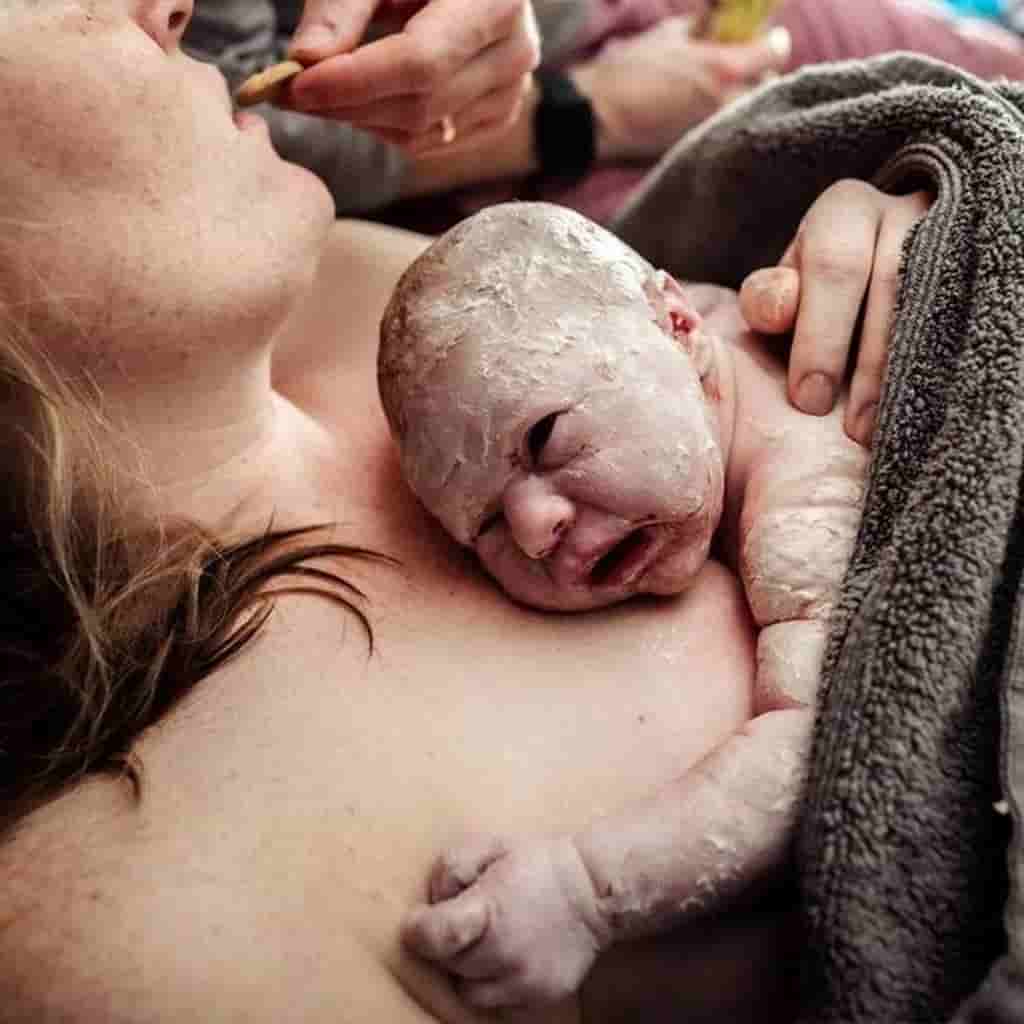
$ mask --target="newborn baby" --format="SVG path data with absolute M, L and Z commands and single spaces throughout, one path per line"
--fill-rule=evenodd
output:
M 734 293 L 710 286 L 682 287 L 597 225 L 562 207 L 522 203 L 488 208 L 441 237 L 405 272 L 382 319 L 379 388 L 410 488 L 455 539 L 475 550 L 481 563 L 512 598 L 538 608 L 576 611 L 595 608 L 642 594 L 673 595 L 686 591 L 713 549 L 740 574 L 759 633 L 752 718 L 740 732 L 642 804 L 596 821 L 579 835 L 509 841 L 481 836 L 440 857 L 430 882 L 429 903 L 408 915 L 403 938 L 414 950 L 460 976 L 466 999 L 484 1008 L 555 1001 L 578 986 L 598 953 L 610 944 L 673 926 L 688 915 L 706 912 L 784 860 L 797 807 L 828 615 L 857 531 L 868 453 L 844 434 L 841 408 L 823 419 L 802 415 L 787 401 L 784 368 L 769 358 L 742 321 Z

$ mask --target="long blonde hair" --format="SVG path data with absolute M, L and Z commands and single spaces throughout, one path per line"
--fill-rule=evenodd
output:
M 7 478 L 0 489 L 0 565 L 4 565 L 0 621 L 0 831 L 9 827 L 37 803 L 91 772 L 122 773 L 140 794 L 140 766 L 132 755 L 132 742 L 199 682 L 255 640 L 273 607 L 274 592 L 301 590 L 318 592 L 356 614 L 372 650 L 372 633 L 364 609 L 365 595 L 322 562 L 335 557 L 388 560 L 366 549 L 328 542 L 325 525 L 234 539 L 221 538 L 192 522 L 143 520 L 121 501 L 122 483 L 103 451 L 110 434 L 90 396 L 66 383 L 13 329 L 0 337 L 0 465 Z

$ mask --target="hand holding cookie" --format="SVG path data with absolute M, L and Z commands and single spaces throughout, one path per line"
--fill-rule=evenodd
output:
M 306 70 L 294 73 L 287 90 L 280 86 L 276 101 L 301 111 L 354 124 L 409 149 L 421 151 L 500 128 L 514 120 L 529 84 L 529 74 L 539 61 L 539 36 L 530 0 L 347 0 L 308 0 L 289 55 Z M 359 46 L 369 21 L 380 17 L 397 26 L 395 33 Z
M 239 107 L 245 107 L 265 102 L 274 103 L 278 101 L 289 81 L 304 70 L 303 65 L 294 60 L 287 60 L 270 66 L 246 79 L 235 93 L 235 100 Z

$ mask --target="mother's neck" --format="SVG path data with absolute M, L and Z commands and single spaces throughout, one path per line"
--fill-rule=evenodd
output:
M 143 356 L 119 359 L 89 372 L 103 398 L 105 414 L 114 429 L 112 454 L 133 478 L 141 481 L 140 493 L 164 514 L 188 516 L 213 527 L 231 523 L 242 529 L 264 528 L 275 511 L 275 493 L 282 479 L 296 473 L 297 454 L 307 446 L 295 436 L 304 429 L 302 416 L 275 393 L 271 384 L 271 343 L 269 339 L 245 347 L 207 343 L 147 360 Z

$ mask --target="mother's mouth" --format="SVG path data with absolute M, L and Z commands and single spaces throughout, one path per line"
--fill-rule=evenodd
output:
M 657 537 L 657 528 L 648 526 L 635 529 L 617 542 L 598 559 L 588 574 L 588 581 L 591 586 L 598 587 L 626 586 L 634 582 L 646 569 L 652 559 Z

